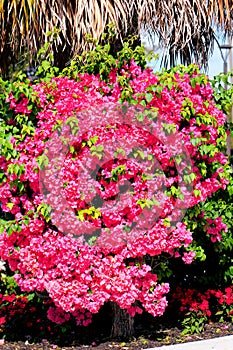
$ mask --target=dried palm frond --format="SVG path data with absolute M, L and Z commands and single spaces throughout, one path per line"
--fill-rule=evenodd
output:
M 74 52 L 77 52 L 80 48 L 84 49 L 86 44 L 85 41 L 85 36 L 87 33 L 91 35 L 98 40 L 102 35 L 107 24 L 114 23 L 116 27 L 116 35 L 126 34 L 129 29 L 131 25 L 132 14 L 134 7 L 134 1 L 110 0 L 104 0 L 100 1 L 92 0 L 80 0 L 75 3 L 72 14 L 69 18 L 70 26 L 73 30 L 71 36 L 73 39 L 73 43 L 72 48 Z
M 111 22 L 115 24 L 116 28 L 116 36 L 126 35 L 131 26 L 132 13 L 135 6 L 135 1 L 109 0 L 63 0 L 0 0 L 0 38 L 1 42 L 0 47 L 1 61 L 10 53 L 15 56 L 26 47 L 32 57 L 38 50 L 48 39 L 45 33 L 53 31 L 55 27 L 61 30 L 54 43 L 53 49 L 57 52 L 65 51 L 67 55 L 66 60 L 68 61 L 70 55 L 76 54 L 81 50 L 88 49 L 88 45 L 85 39 L 86 34 L 90 34 L 98 40 L 103 33 L 106 25 Z
M 212 51 L 215 37 L 213 28 L 218 28 L 223 31 L 232 35 L 233 31 L 233 0 L 222 0 L 218 1 L 210 0 L 172 0 L 168 1 L 152 0 L 142 0 L 141 3 L 139 20 L 143 24 L 145 29 L 151 33 L 156 33 L 162 46 L 167 49 L 167 53 L 164 57 L 165 65 L 169 60 L 171 65 L 174 65 L 178 57 L 181 62 L 186 63 L 190 63 L 194 60 L 201 65 L 207 65 L 209 55 Z
M 208 2 L 207 0 L 207 15 L 212 19 L 213 19 L 214 24 L 220 28 L 220 29 L 224 29 L 224 31 L 232 33 L 233 27 L 232 29 L 233 19 L 233 1 L 231 0 L 223 0 L 213 1 L 209 0 Z

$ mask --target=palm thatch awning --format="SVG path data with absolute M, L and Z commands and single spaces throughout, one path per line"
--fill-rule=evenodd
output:
M 89 47 L 85 38 L 86 34 L 90 34 L 98 40 L 101 36 L 107 23 L 114 23 L 116 33 L 119 41 L 130 33 L 139 34 L 141 28 L 157 35 L 162 45 L 168 48 L 169 54 L 165 59 L 165 63 L 169 61 L 173 66 L 179 56 L 181 62 L 188 63 L 195 59 L 201 65 L 206 63 L 213 44 L 216 30 L 232 37 L 233 29 L 233 0 L 107 0 L 13 0 L 0 0 L 0 49 L 1 61 L 9 58 L 9 53 L 14 56 L 26 48 L 30 55 L 34 55 L 47 39 L 46 33 L 55 27 L 61 30 L 54 43 L 54 52 L 65 53 L 67 61 L 73 55 Z

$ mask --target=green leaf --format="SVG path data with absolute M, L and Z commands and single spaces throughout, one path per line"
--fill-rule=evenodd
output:
M 140 105 L 145 106 L 146 106 L 146 101 L 145 100 L 141 100 L 140 103 Z
M 152 101 L 153 97 L 153 94 L 149 92 L 145 94 L 146 101 L 148 102 L 148 103 Z

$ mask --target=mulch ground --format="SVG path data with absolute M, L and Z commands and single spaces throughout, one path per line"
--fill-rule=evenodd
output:
M 6 341 L 0 346 L 0 350 L 61 350 L 109 350 L 137 350 L 162 346 L 162 345 L 177 344 L 187 342 L 213 338 L 222 336 L 233 335 L 233 323 L 215 323 L 206 325 L 204 333 L 183 336 L 178 328 L 173 328 L 165 329 L 154 332 L 153 329 L 148 331 L 140 332 L 144 335 L 137 336 L 129 342 L 124 342 L 104 341 L 98 344 L 93 341 L 91 345 L 74 344 L 70 344 L 70 346 L 60 346 L 52 344 L 45 340 L 39 343 L 34 343 L 27 341 L 10 342 Z

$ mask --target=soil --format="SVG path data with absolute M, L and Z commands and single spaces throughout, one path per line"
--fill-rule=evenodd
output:
M 186 335 L 182 335 L 182 331 L 176 327 L 157 330 L 151 329 L 146 331 L 140 330 L 140 326 L 136 331 L 136 337 L 129 342 L 118 342 L 107 339 L 101 341 L 97 339 L 95 343 L 94 339 L 91 344 L 79 344 L 75 342 L 72 343 L 68 346 L 60 346 L 50 343 L 46 339 L 38 343 L 33 343 L 32 340 L 12 342 L 6 341 L 2 344 L 0 343 L 0 350 L 66 350 L 136 350 L 158 347 L 163 345 L 176 344 L 224 336 L 233 335 L 233 323 L 213 323 L 205 326 L 205 330 L 201 334 Z

